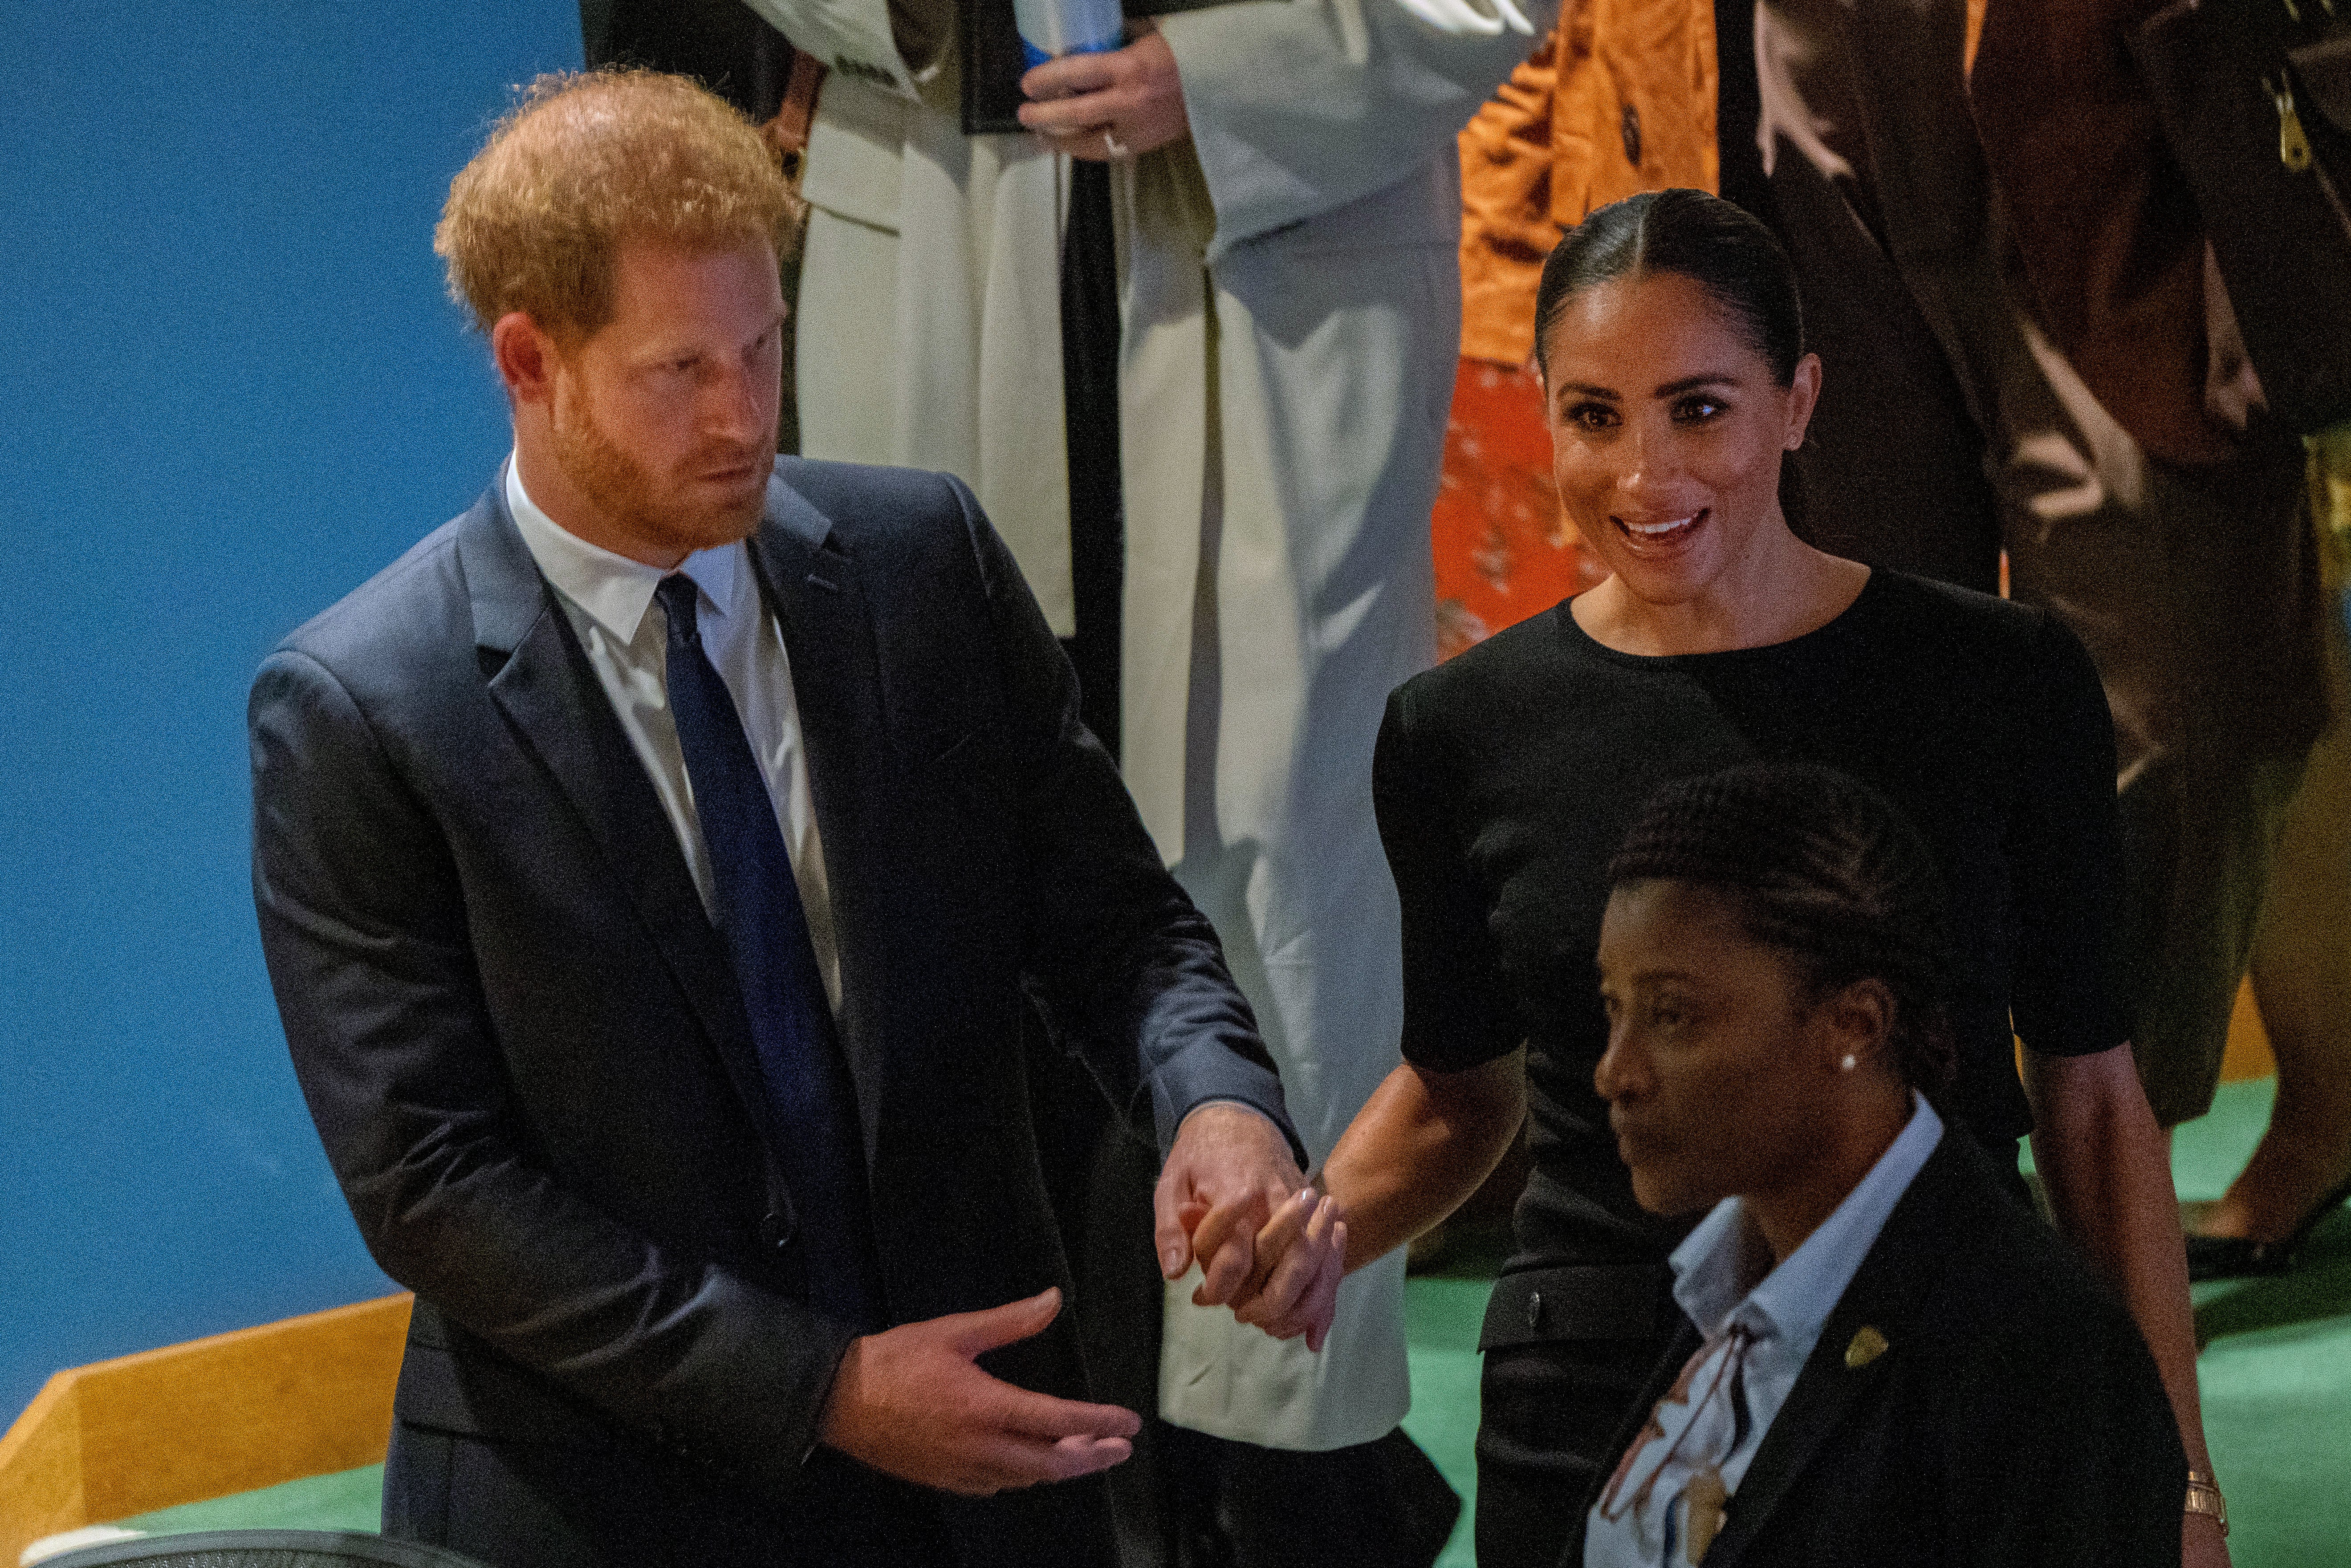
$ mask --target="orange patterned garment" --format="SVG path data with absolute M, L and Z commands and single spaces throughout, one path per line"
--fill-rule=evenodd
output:
M 1599 581 L 1605 573 L 1557 507 L 1539 382 L 1532 371 L 1465 358 L 1458 366 L 1432 529 L 1437 572 L 1438 657 L 1447 659 L 1492 632 L 1531 616 Z
M 1461 251 L 1465 310 L 1463 355 L 1512 364 L 1527 362 L 1532 350 L 1532 307 L 1541 262 L 1560 235 L 1594 208 L 1644 191 L 1676 186 L 1717 189 L 1715 35 L 1711 0 L 1582 0 L 1458 134 L 1465 213 Z
M 1451 654 L 1598 581 L 1604 573 L 1556 508 L 1538 382 L 1531 369 L 1533 306 L 1541 262 L 1559 237 L 1593 208 L 1650 188 L 1717 186 L 1715 39 L 1711 0 L 1583 0 L 1459 133 L 1465 209 L 1461 250 L 1465 331 L 1433 525 L 1440 658 Z

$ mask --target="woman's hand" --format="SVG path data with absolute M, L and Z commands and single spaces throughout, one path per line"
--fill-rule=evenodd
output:
M 1237 1320 L 1259 1327 L 1275 1339 L 1306 1338 L 1309 1350 L 1319 1353 L 1326 1340 L 1335 1314 L 1335 1295 L 1345 1270 L 1347 1228 L 1332 1198 L 1308 1186 L 1282 1205 L 1255 1239 L 1256 1268 L 1231 1301 Z
M 1189 129 L 1175 55 L 1152 22 L 1142 21 L 1133 42 L 1115 51 L 1069 54 L 1034 67 L 1022 77 L 1021 89 L 1030 100 L 1017 111 L 1021 123 L 1071 156 L 1095 161 L 1136 157 L 1188 136 Z

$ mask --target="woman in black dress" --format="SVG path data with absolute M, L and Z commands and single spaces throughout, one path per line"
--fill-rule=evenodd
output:
M 1695 191 L 1665 191 L 1600 209 L 1545 264 L 1536 337 L 1561 505 L 1613 576 L 1399 688 L 1390 698 L 1375 760 L 1375 805 L 1404 911 L 1405 1061 L 1354 1121 L 1323 1170 L 1356 1267 L 1437 1222 L 1478 1186 L 1526 1122 L 1534 1172 L 1515 1216 L 1516 1245 L 1486 1317 L 1477 1530 L 1482 1568 L 1551 1563 L 1581 1508 L 1629 1402 L 1680 1324 L 1664 1260 L 1686 1227 L 1645 1213 L 1634 1197 L 1592 1078 L 1607 1037 L 1592 976 L 1609 862 L 1633 810 L 1664 782 L 1761 758 L 1821 762 L 1872 784 L 1922 831 L 1951 895 L 1959 943 L 1951 1002 L 1959 1060 L 1946 1113 L 2011 1172 L 2026 1133 L 2058 1221 L 2116 1287 L 2156 1354 L 2194 1468 L 2206 1474 L 2182 1249 L 2166 1151 L 2136 1075 L 2107 959 L 2118 883 L 2112 727 L 2093 666 L 2077 641 L 2044 612 L 1824 555 L 1792 532 L 1781 497 L 1782 456 L 1801 444 L 1823 371 L 1805 348 L 1792 276 L 1770 233 L 1737 207 Z M 1278 1331 L 1293 1325 L 1315 1265 L 1273 1266 L 1245 1314 Z M 2218 1530 L 2189 1521 L 2188 1560 L 2226 1562 Z M 2010 1029 L 2026 1046 L 2020 1085 Z

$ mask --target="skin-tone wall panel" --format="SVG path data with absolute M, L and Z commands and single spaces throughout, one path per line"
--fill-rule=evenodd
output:
M 392 1393 L 413 1301 L 403 1293 L 59 1372 L 0 1442 L 0 1563 L 12 1563 L 29 1542 L 71 1528 L 381 1462 L 388 1442 Z

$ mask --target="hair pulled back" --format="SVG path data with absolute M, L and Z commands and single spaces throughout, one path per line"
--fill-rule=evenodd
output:
M 1737 204 L 1698 190 L 1676 188 L 1642 193 L 1597 208 L 1562 239 L 1544 262 L 1536 298 L 1535 344 L 1538 365 L 1548 374 L 1548 337 L 1568 301 L 1587 288 L 1619 278 L 1666 273 L 1693 278 L 1738 326 L 1781 387 L 1790 386 L 1805 350 L 1801 302 L 1793 268 L 1771 230 Z
M 1944 1001 L 1949 962 L 1943 887 L 1929 852 L 1909 822 L 1876 791 L 1835 769 L 1807 764 L 1765 762 L 1669 783 L 1645 801 L 1608 870 L 1612 885 L 1663 879 L 1715 889 L 1729 896 L 1750 938 L 1790 955 L 1813 998 L 1823 998 L 1862 979 L 1877 979 L 1892 993 L 1896 1008 L 1889 1042 L 1897 1070 L 1909 1086 L 1932 1095 L 1949 1084 L 1956 1053 Z

